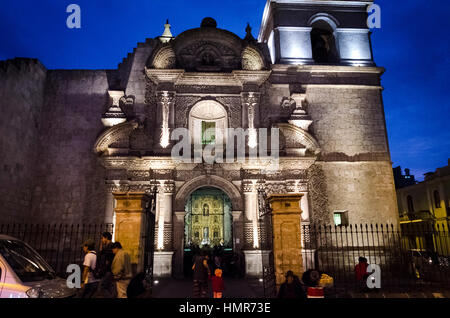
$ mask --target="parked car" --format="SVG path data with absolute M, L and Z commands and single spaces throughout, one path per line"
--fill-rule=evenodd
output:
M 441 275 L 448 271 L 448 258 L 444 256 L 441 256 L 434 252 L 427 251 L 423 249 L 410 249 L 411 268 L 411 272 L 417 279 L 428 280 L 439 280 Z
M 67 287 L 66 280 L 59 278 L 49 264 L 32 248 L 24 242 L 15 238 L 4 235 L 0 235 L 0 298 L 64 298 L 73 297 L 77 294 L 77 289 L 71 289 Z

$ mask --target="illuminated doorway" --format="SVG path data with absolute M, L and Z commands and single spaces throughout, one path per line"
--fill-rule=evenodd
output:
M 229 197 L 221 190 L 213 187 L 204 187 L 193 192 L 190 196 L 186 204 L 185 229 L 185 251 L 189 251 L 194 248 L 222 248 L 225 250 L 231 250 L 233 245 L 232 236 L 232 224 L 231 201 Z

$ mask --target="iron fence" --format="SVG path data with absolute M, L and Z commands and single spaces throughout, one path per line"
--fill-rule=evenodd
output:
M 334 226 L 312 225 L 302 225 L 302 243 L 303 247 L 302 258 L 305 269 L 316 269 L 326 273 L 334 278 L 334 289 L 357 290 L 365 286 L 365 280 L 361 282 L 356 279 L 355 267 L 358 263 L 359 257 L 367 258 L 367 263 L 379 266 L 379 281 L 383 290 L 408 290 L 422 288 L 450 288 L 450 239 L 447 225 L 417 224 L 406 224 L 399 228 L 393 225 L 369 224 L 365 225 Z M 377 272 L 369 278 L 375 280 Z
M 0 224 L 0 234 L 11 236 L 19 239 L 27 243 L 37 251 L 52 267 L 59 276 L 66 276 L 66 269 L 69 264 L 76 264 L 81 265 L 84 255 L 82 249 L 82 245 L 86 240 L 91 239 L 95 241 L 97 251 L 99 250 L 101 242 L 101 234 L 104 232 L 113 232 L 113 224 L 54 224 L 50 225 L 28 224 Z

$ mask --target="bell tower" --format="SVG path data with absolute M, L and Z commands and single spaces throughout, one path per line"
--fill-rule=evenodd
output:
M 267 0 L 258 40 L 268 45 L 273 64 L 317 64 L 363 66 L 374 66 L 370 38 L 370 31 L 367 25 L 367 9 L 374 1 L 316 0 Z

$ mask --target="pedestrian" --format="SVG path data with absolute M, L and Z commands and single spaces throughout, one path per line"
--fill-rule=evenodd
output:
M 123 250 L 120 242 L 116 242 L 112 244 L 112 250 L 115 255 L 112 264 L 111 269 L 115 283 L 117 298 L 127 298 L 127 288 L 130 282 L 132 276 L 131 269 L 131 263 L 129 254 Z
M 224 281 L 222 277 L 222 270 L 218 268 L 218 269 L 215 270 L 215 276 L 210 277 L 212 283 L 213 297 L 216 298 L 222 298 L 223 296 L 223 292 L 225 289 Z
M 150 298 L 151 287 L 144 272 L 140 272 L 142 273 L 137 274 L 130 282 L 127 289 L 127 294 L 128 298 Z
M 355 266 L 354 272 L 355 270 L 355 277 L 357 282 L 358 288 L 362 291 L 366 290 L 368 288 L 366 282 L 369 275 L 367 272 L 368 264 L 368 260 L 364 257 L 359 257 L 358 261 L 360 262 Z
M 111 271 L 111 268 L 114 257 L 114 254 L 112 250 L 112 235 L 108 232 L 104 232 L 101 236 L 101 240 L 102 246 L 100 251 L 98 255 L 98 259 L 96 273 L 97 278 L 100 278 L 100 282 L 99 297 L 104 298 L 109 298 L 114 297 L 114 286 L 113 275 Z
M 292 271 L 288 271 L 286 274 L 286 280 L 280 287 L 278 295 L 278 298 L 306 298 L 305 291 L 304 293 L 303 287 L 299 279 Z
M 222 269 L 222 260 L 220 256 L 218 255 L 217 254 L 214 258 L 214 263 L 216 270 L 217 268 Z
M 96 268 L 97 260 L 97 255 L 95 251 L 95 242 L 89 238 L 83 245 L 83 250 L 85 254 L 83 264 L 82 285 L 82 289 L 81 298 L 92 298 L 97 290 L 99 282 L 99 280 L 94 277 L 93 273 Z
M 324 298 L 324 287 L 320 286 L 319 284 L 322 274 L 320 271 L 314 269 L 310 269 L 306 271 L 305 271 L 302 276 L 302 280 L 307 289 L 307 298 Z
M 193 298 L 206 298 L 208 291 L 208 279 L 211 274 L 210 269 L 208 263 L 208 258 L 202 250 L 201 254 L 196 256 L 192 270 L 194 271 L 193 276 Z

